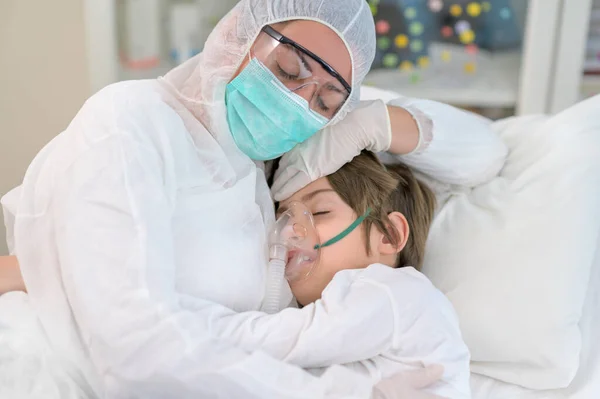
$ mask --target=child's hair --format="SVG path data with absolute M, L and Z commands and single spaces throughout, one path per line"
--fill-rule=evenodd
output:
M 409 226 L 410 233 L 405 248 L 399 253 L 395 267 L 412 266 L 419 270 L 422 265 L 427 237 L 433 217 L 436 201 L 434 194 L 428 187 L 417 179 L 408 167 L 402 164 L 384 166 L 372 152 L 364 151 L 335 173 L 327 177 L 329 182 L 338 195 L 360 216 L 371 207 L 371 212 L 363 223 L 366 236 L 366 251 L 370 254 L 370 232 L 373 225 L 394 245 L 398 244 L 398 234 L 388 218 L 389 213 L 396 211 L 401 213 L 405 216 Z

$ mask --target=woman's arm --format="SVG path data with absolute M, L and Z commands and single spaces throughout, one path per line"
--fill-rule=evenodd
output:
M 211 323 L 219 332 L 223 338 L 248 351 L 261 350 L 273 357 L 306 368 L 317 368 L 363 360 L 379 355 L 391 347 L 398 321 L 394 312 L 400 307 L 393 302 L 389 289 L 385 284 L 372 278 L 373 270 L 347 270 L 338 272 L 324 291 L 321 299 L 300 309 L 288 308 L 276 314 L 269 315 L 259 312 L 241 314 L 233 314 L 228 317 L 212 318 Z
M 392 340 L 394 315 L 391 301 L 385 290 L 365 280 L 356 282 L 339 274 L 329 286 L 320 300 L 301 309 L 285 309 L 276 315 L 268 315 L 261 312 L 248 312 L 239 314 L 225 308 L 218 312 L 212 311 L 208 314 L 209 322 L 222 338 L 248 351 L 261 350 L 276 358 L 305 368 L 324 367 L 371 358 L 381 353 L 389 347 Z M 16 256 L 0 256 L 0 294 L 12 291 L 26 291 L 20 271 Z M 370 326 L 377 326 L 377 328 L 365 331 Z M 374 308 L 378 308 L 378 312 L 370 312 Z M 367 341 L 360 338 L 368 336 Z M 366 303 L 370 307 L 365 309 Z
M 443 183 L 471 186 L 483 183 L 498 174 L 504 164 L 508 151 L 506 146 L 491 128 L 491 121 L 478 115 L 435 101 L 400 97 L 387 103 L 387 109 L 389 114 L 392 137 L 389 152 L 398 155 L 396 158 L 411 167 Z
M 276 173 L 272 189 L 275 200 L 280 201 L 288 198 L 295 192 L 315 180 L 333 173 L 364 150 L 388 154 L 393 158 L 402 162 L 442 183 L 472 186 L 480 184 L 494 177 L 503 167 L 508 149 L 491 127 L 489 119 L 434 101 L 398 97 L 387 104 L 381 100 L 363 101 L 339 123 L 327 127 L 283 156 Z
M 21 274 L 18 262 L 16 256 L 0 256 L 0 295 L 12 291 L 26 291 L 26 289 Z
M 64 174 L 55 174 L 56 189 L 53 194 L 53 220 L 61 220 L 54 238 L 65 289 L 80 331 L 92 345 L 88 348 L 92 362 L 105 378 L 108 396 L 123 397 L 199 397 L 292 398 L 369 397 L 373 383 L 339 368 L 320 378 L 315 378 L 299 368 L 274 359 L 257 350 L 249 351 L 239 347 L 227 334 L 227 327 L 236 325 L 234 320 L 245 320 L 251 324 L 254 315 L 250 313 L 237 314 L 223 306 L 200 298 L 181 295 L 175 291 L 175 256 L 170 227 L 172 222 L 171 205 L 162 182 L 161 157 L 123 135 L 117 133 L 102 140 Z M 250 327 L 241 332 L 233 327 L 231 332 L 250 333 Z M 217 320 L 225 320 L 220 325 L 213 324 Z M 352 387 L 343 384 L 352 381 Z

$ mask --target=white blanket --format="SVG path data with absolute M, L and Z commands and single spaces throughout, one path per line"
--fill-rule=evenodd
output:
M 0 297 L 0 398 L 23 399 L 90 399 L 95 398 L 77 371 L 61 360 L 48 346 L 41 326 L 37 321 L 25 293 L 10 293 Z M 471 376 L 472 399 L 588 399 L 600 397 L 600 342 L 590 342 L 590 346 L 584 349 L 597 354 L 589 365 L 581 370 L 571 387 L 565 390 L 536 392 L 476 375 Z M 600 311 L 600 301 L 596 301 L 595 310 L 597 315 Z M 595 331 L 600 331 L 600 319 L 595 325 Z M 600 290 L 596 297 L 600 296 Z
M 76 369 L 61 359 L 59 355 L 48 346 L 43 330 L 25 293 L 13 292 L 0 296 L 0 398 L 21 399 L 90 399 L 94 397 L 87 385 Z

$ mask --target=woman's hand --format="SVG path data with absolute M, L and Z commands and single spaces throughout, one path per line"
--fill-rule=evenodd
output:
M 422 369 L 400 373 L 390 378 L 383 380 L 375 386 L 373 394 L 373 399 L 445 399 L 439 396 L 421 391 L 441 379 L 444 371 L 443 366 L 433 365 Z
M 392 144 L 391 125 L 397 123 L 391 123 L 387 108 L 384 102 L 380 100 L 361 102 L 358 108 L 348 114 L 344 120 L 321 131 L 283 156 L 276 173 L 273 188 L 274 198 L 278 201 L 286 199 L 294 193 L 316 179 L 331 174 L 350 161 L 364 149 L 376 152 L 387 151 Z
M 278 201 L 286 199 L 294 193 L 316 179 L 333 173 L 350 161 L 363 150 L 369 150 L 375 152 L 389 151 L 394 154 L 402 155 L 410 153 L 418 146 L 420 138 L 419 127 L 410 113 L 402 107 L 388 106 L 382 100 L 362 101 L 358 108 L 347 115 L 345 119 L 336 125 L 330 126 L 296 147 L 282 157 L 273 186 L 274 199 Z
M 19 264 L 15 256 L 0 256 L 0 295 L 12 291 L 26 291 L 24 283 L 20 271 Z

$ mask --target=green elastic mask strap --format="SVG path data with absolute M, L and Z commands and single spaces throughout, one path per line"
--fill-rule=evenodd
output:
M 319 245 L 315 245 L 314 250 L 330 246 L 338 242 L 344 238 L 353 231 L 368 217 L 372 210 L 368 208 L 365 213 L 347 228 L 339 234 L 324 243 Z

